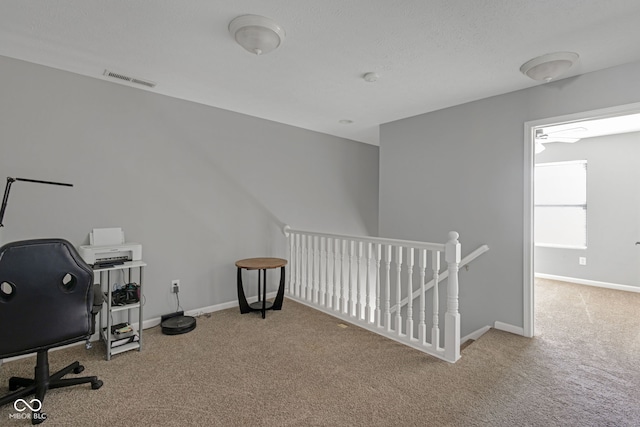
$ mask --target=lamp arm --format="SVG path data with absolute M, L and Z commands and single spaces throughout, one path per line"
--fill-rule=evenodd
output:
M 11 187 L 12 183 L 16 180 L 14 178 L 8 177 L 7 176 L 7 180 L 4 192 L 2 203 L 0 210 L 0 227 L 3 227 L 3 224 L 2 224 L 6 208 L 8 201 L 9 194 Z
M 68 186 L 72 187 L 73 184 L 64 183 L 49 181 L 37 180 L 21 178 L 17 178 L 7 177 L 7 180 L 4 193 L 2 204 L 0 208 L 0 227 L 3 227 L 3 220 L 8 201 L 10 189 L 13 182 L 18 181 L 31 182 L 45 184 L 55 185 Z

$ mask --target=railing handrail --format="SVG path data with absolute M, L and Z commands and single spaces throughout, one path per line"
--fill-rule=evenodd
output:
M 395 246 L 412 247 L 417 249 L 421 249 L 445 252 L 445 244 L 434 243 L 405 240 L 376 237 L 364 236 L 358 236 L 337 234 L 317 232 L 306 230 L 293 229 L 287 225 L 283 227 L 284 234 L 288 237 L 289 233 L 307 234 L 311 236 L 324 237 L 344 240 L 348 239 L 361 241 L 367 243 L 385 244 Z
M 488 245 L 483 245 L 478 248 L 469 254 L 460 261 L 459 268 L 464 267 L 484 253 L 488 251 L 489 249 Z M 447 278 L 449 274 L 448 270 L 444 270 L 439 276 L 438 283 L 442 282 L 443 280 Z M 431 289 L 434 285 L 434 281 L 433 279 L 425 284 L 425 292 Z M 412 296 L 412 300 L 418 298 L 420 295 L 421 290 L 420 288 L 413 292 Z M 408 298 L 404 298 L 400 304 L 400 308 L 408 303 Z M 397 305 L 390 308 L 391 313 L 397 311 Z

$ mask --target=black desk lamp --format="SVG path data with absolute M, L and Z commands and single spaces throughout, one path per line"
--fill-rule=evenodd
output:
M 20 181 L 38 183 L 45 184 L 67 186 L 72 187 L 73 184 L 64 183 L 48 181 L 19 178 L 7 177 L 7 182 L 5 188 L 2 204 L 0 210 L 0 227 L 3 227 L 3 219 L 8 201 L 9 194 L 11 187 L 12 183 L 16 181 Z

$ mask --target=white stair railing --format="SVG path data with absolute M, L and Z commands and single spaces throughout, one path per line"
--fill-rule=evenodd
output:
M 461 259 L 459 264 L 459 268 L 465 267 L 471 262 L 477 258 L 481 255 L 489 250 L 488 245 L 483 245 L 465 257 Z M 415 299 L 421 296 L 421 293 L 428 291 L 432 288 L 436 282 L 435 278 L 429 282 L 425 284 L 423 290 L 419 288 L 413 292 L 412 299 Z M 439 277 L 438 284 L 448 277 L 448 271 L 444 271 Z M 404 306 L 408 303 L 409 299 L 408 297 L 402 300 L 400 307 Z M 392 308 L 392 313 L 397 309 L 397 305 Z M 437 293 L 439 291 L 435 290 L 433 291 Z
M 290 266 L 286 291 L 288 297 L 322 311 L 447 361 L 454 362 L 460 358 L 460 315 L 458 311 L 458 272 L 460 260 L 460 245 L 457 232 L 450 232 L 447 243 L 429 243 L 370 237 L 364 237 L 321 233 L 292 229 L 287 225 L 284 230 L 288 240 Z M 444 316 L 444 346 L 441 346 L 441 313 L 438 286 L 433 286 L 430 304 L 428 300 L 426 278 L 431 277 L 433 283 L 438 283 L 443 276 L 447 276 L 446 309 Z M 447 272 L 440 272 L 441 253 L 447 264 Z M 420 297 L 415 307 L 414 294 Z

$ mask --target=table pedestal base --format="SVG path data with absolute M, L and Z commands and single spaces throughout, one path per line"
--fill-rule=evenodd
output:
M 244 268 L 241 261 L 236 263 L 237 267 L 237 288 L 240 311 L 243 314 L 255 311 L 260 311 L 264 320 L 267 310 L 281 310 L 284 297 L 285 279 L 285 268 L 283 264 L 281 267 L 280 282 L 276 297 L 273 302 L 266 301 L 266 270 L 269 268 L 253 268 L 258 270 L 258 301 L 248 305 L 243 287 L 242 276 L 242 269 Z M 260 293 L 262 287 L 262 295 Z

